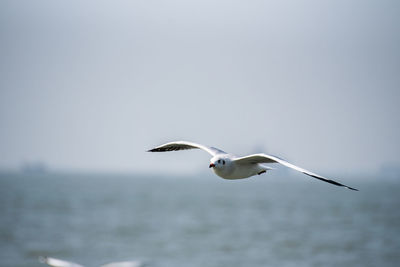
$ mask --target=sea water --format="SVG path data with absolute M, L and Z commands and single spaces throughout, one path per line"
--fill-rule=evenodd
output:
M 184 177 L 117 174 L 24 174 L 2 173 L 0 177 L 0 266 L 45 266 L 37 260 L 39 256 L 48 256 L 76 262 L 88 266 L 98 266 L 107 262 L 139 259 L 149 266 L 183 266 L 187 267 L 250 266 L 400 266 L 400 183 L 392 180 L 354 178 L 350 181 L 341 181 L 361 190 L 357 192 L 334 186 L 296 173 L 287 178 L 269 174 L 236 181 L 223 180 L 209 173 L 202 175 Z

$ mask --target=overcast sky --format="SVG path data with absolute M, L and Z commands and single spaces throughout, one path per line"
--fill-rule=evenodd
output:
M 144 153 L 148 149 L 171 140 L 189 140 L 216 147 L 238 155 L 256 152 L 272 153 L 318 173 L 377 171 L 385 163 L 400 164 L 400 1 L 213 1 L 209 0 L 193 1 L 11 1 L 2 0 L 0 7 L 0 168 L 17 168 L 25 161 L 43 161 L 54 169 L 68 169 L 109 171 L 172 172 L 184 164 L 183 171 L 207 169 L 209 157 L 205 152 L 193 151 L 165 154 Z

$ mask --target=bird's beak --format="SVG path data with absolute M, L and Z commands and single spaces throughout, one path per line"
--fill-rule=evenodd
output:
M 215 164 L 214 163 L 210 163 L 209 168 L 215 167 Z

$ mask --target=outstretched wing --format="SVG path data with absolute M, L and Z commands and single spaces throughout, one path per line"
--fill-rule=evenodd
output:
M 234 159 L 235 163 L 240 164 L 246 164 L 267 163 L 278 163 L 295 170 L 303 173 L 314 178 L 339 186 L 342 186 L 352 190 L 358 191 L 357 189 L 350 187 L 335 181 L 316 174 L 300 167 L 294 165 L 286 161 L 275 156 L 273 156 L 265 154 L 254 154 L 252 155 L 251 155 Z
M 223 151 L 213 147 L 209 147 L 191 142 L 183 141 L 173 141 L 175 142 L 170 142 L 159 146 L 152 149 L 148 150 L 148 152 L 159 152 L 176 151 L 180 150 L 197 149 L 201 149 L 207 152 L 213 156 L 217 155 L 218 154 L 227 154 Z
M 48 257 L 39 257 L 39 261 L 50 266 L 57 267 L 83 267 L 85 266 L 76 263 L 67 261 L 54 258 Z

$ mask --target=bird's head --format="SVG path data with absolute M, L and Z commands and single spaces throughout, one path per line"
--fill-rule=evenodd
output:
M 210 168 L 223 168 L 227 163 L 227 159 L 221 158 L 212 158 L 210 161 L 209 169 Z

